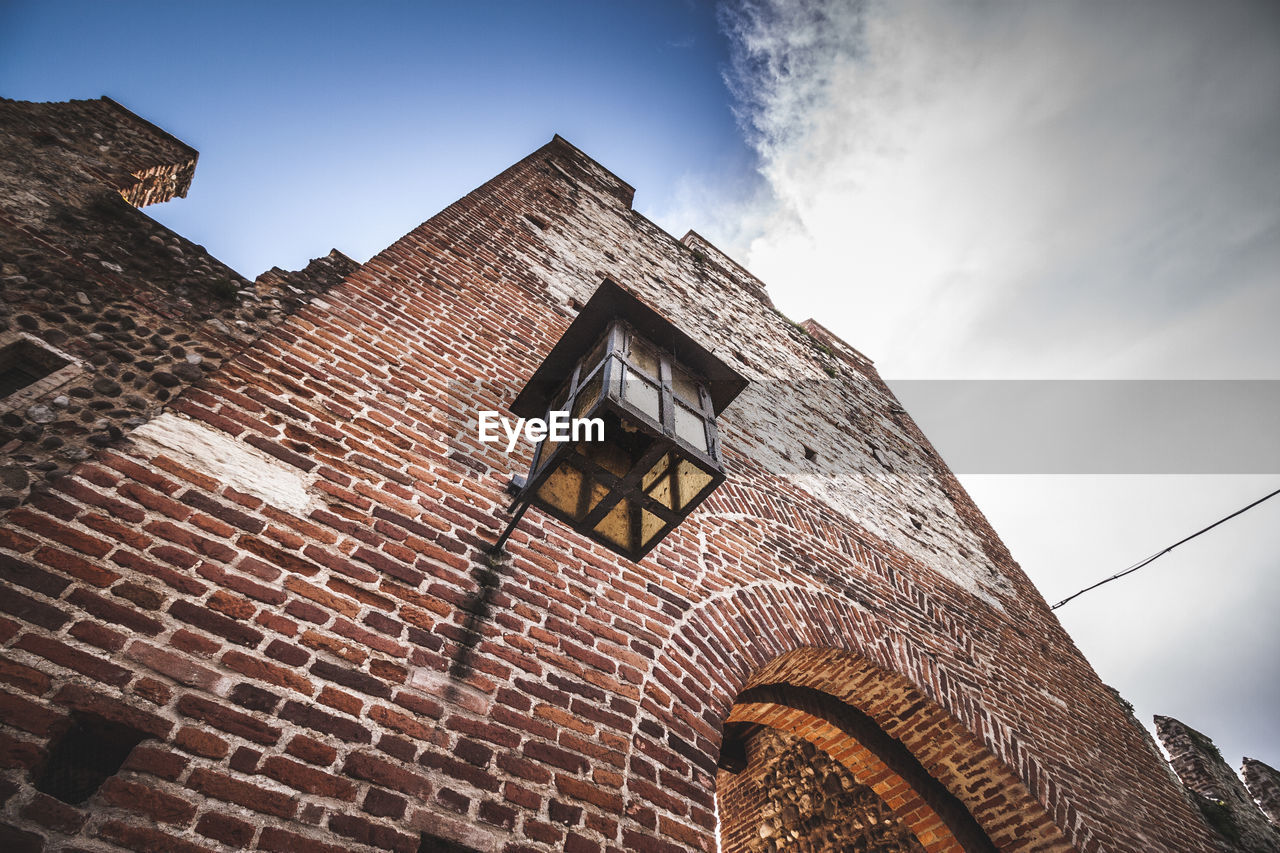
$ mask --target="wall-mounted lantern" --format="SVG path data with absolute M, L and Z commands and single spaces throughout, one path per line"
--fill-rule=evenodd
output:
M 748 384 L 743 377 L 625 289 L 605 279 L 510 407 L 518 417 L 551 419 L 551 412 L 568 412 L 570 419 L 602 419 L 602 440 L 543 440 L 536 448 L 530 471 L 512 506 L 520 509 L 494 547 L 499 550 L 528 505 L 536 506 L 569 525 L 576 532 L 638 562 L 725 480 L 716 417 Z

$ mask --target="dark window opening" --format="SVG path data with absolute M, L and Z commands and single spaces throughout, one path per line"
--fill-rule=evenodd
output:
M 424 832 L 421 836 L 417 853 L 481 853 L 477 849 L 452 841 L 428 834 Z
M 47 761 L 36 785 L 36 789 L 68 804 L 77 805 L 89 799 L 107 779 L 117 773 L 134 747 L 150 735 L 128 726 L 93 715 L 74 714 L 71 728 L 52 743 Z
M 523 215 L 526 219 L 540 230 L 545 230 L 548 226 L 547 221 L 536 215 L 527 213 Z
M 42 379 L 65 366 L 71 362 L 27 339 L 21 339 L 0 350 L 0 398 L 6 397 Z
M 804 452 L 805 459 L 812 462 L 816 460 L 818 456 L 817 451 L 806 445 L 802 445 Z

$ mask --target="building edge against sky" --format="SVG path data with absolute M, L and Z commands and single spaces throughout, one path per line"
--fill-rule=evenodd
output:
M 813 322 L 796 326 L 775 312 L 761 284 L 695 234 L 679 242 L 630 209 L 632 188 L 560 137 L 357 266 L 337 252 L 297 272 L 272 270 L 250 283 L 133 208 L 184 193 L 196 152 L 110 101 L 3 103 L 5 368 L 26 381 L 5 398 L 4 659 L 2 831 L 13 849 L 51 849 L 67 837 L 92 837 L 125 849 L 428 849 L 431 837 L 483 850 L 714 849 L 718 790 L 745 771 L 725 756 L 767 729 L 803 737 L 835 759 L 927 850 L 1278 849 L 1276 833 L 1203 736 L 1172 720 L 1166 742 L 1193 796 L 1176 787 L 1148 735 L 1093 673 L 990 527 L 864 357 Z M 529 516 L 495 565 L 487 549 L 505 523 L 507 481 L 529 464 L 475 440 L 474 412 L 504 408 L 604 278 L 613 280 L 748 377 L 791 379 L 755 383 L 722 417 L 727 482 L 639 564 L 591 544 L 545 516 Z M 1275 803 L 1275 773 L 1263 765 L 1248 775 L 1258 800 Z M 762 790 L 763 801 L 733 800 L 740 822 L 764 813 L 776 791 Z M 115 747 L 86 760 L 80 744 Z

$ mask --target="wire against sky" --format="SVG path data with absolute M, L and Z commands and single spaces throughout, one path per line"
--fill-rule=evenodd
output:
M 1228 515 L 1120 572 L 1083 589 L 1052 605 L 1050 609 L 1055 610 L 1085 593 L 1137 571 L 1172 550 L 1235 517 L 1255 507 L 1280 493 L 1279 488 L 1242 508 Z

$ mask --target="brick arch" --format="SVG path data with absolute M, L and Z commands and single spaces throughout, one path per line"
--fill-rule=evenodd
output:
M 807 688 L 797 688 L 786 685 L 769 685 L 745 690 L 732 709 L 726 723 L 755 723 L 806 739 L 845 767 L 856 782 L 871 788 L 894 812 L 929 853 L 995 853 L 996 848 L 960 800 L 930 776 L 902 744 L 885 734 L 868 716 L 826 694 Z
M 640 708 L 627 759 L 629 774 L 623 790 L 627 816 L 641 825 L 649 837 L 664 836 L 688 847 L 702 846 L 695 830 L 681 838 L 673 828 L 692 823 L 714 830 L 714 777 L 722 730 L 742 692 L 766 686 L 804 688 L 822 693 L 869 717 L 879 729 L 900 743 L 944 789 L 958 798 L 999 851 L 1066 851 L 1075 849 L 1052 816 L 1071 811 L 1058 788 L 1045 786 L 1042 766 L 1005 724 L 986 708 L 976 690 L 964 687 L 963 658 L 923 652 L 903 630 L 876 617 L 848 599 L 816 588 L 764 581 L 722 592 L 694 605 L 681 617 L 641 686 Z M 1014 766 L 1019 766 L 1047 797 L 1048 809 L 1037 800 Z M 681 806 L 660 790 L 678 788 L 689 805 Z M 908 630 L 927 630 L 929 626 L 906 626 Z

